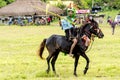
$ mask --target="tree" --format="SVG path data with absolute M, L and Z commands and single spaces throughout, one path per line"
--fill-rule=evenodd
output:
M 42 0 L 40 1 L 46 2 L 49 0 Z
M 67 6 L 66 5 L 65 6 L 61 0 L 56 0 L 59 2 L 55 5 L 58 7 L 62 9 L 63 9 Z
M 16 0 L 0 0 L 0 8 L 7 5 L 8 4 L 9 4 L 15 1 Z
M 78 8 L 87 9 L 85 8 L 90 8 L 91 4 L 91 0 L 74 0 L 74 2 L 77 6 L 78 4 Z
M 112 3 L 111 7 L 114 9 L 120 9 L 120 0 L 114 0 Z
M 0 0 L 0 8 L 6 5 L 6 2 L 4 0 Z
M 112 3 L 111 0 L 73 0 L 71 1 L 75 1 L 74 2 L 77 6 L 78 8 L 87 9 L 85 8 L 90 8 L 91 10 L 92 6 L 92 1 L 94 1 L 94 5 L 102 6 L 104 10 L 105 10 L 109 9 L 107 10 L 115 9 L 120 9 L 120 0 L 112 0 Z M 9 4 L 15 1 L 16 0 L 0 0 L 0 8 Z M 63 9 L 65 7 L 62 2 L 63 1 L 65 0 L 55 0 L 60 2 L 57 6 Z M 39 0 L 44 2 L 48 2 L 51 0 Z
M 8 4 L 9 4 L 15 1 L 16 0 L 3 0 Z

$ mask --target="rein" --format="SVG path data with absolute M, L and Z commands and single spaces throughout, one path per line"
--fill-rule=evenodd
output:
M 89 48 L 86 52 L 87 53 L 91 50 L 94 42 L 94 37 L 96 37 L 92 35 L 89 31 L 85 30 L 83 31 L 85 31 L 85 35 L 90 38 L 91 42 L 92 41 Z M 90 29 L 88 30 L 92 29 L 93 25 L 90 25 Z
M 94 41 L 94 36 L 95 38 L 97 34 L 98 35 L 100 31 L 100 29 L 98 27 L 97 29 L 93 27 L 96 25 L 92 24 L 88 23 L 90 24 L 86 24 L 86 25 L 82 27 L 80 31 L 82 32 L 82 35 L 81 36 L 85 35 L 89 38 L 90 42 L 88 40 L 89 46 L 88 44 L 88 49 L 85 51 L 86 53 L 90 51 L 92 48 Z M 91 32 L 92 30 L 95 31 L 95 36 L 94 34 L 93 36 L 94 32 Z M 87 45 L 87 42 L 86 43 Z
M 86 35 L 89 37 L 90 37 L 91 42 L 92 41 L 89 48 L 86 52 L 87 53 L 91 50 L 94 42 L 94 37 L 96 36 L 94 36 L 89 32 L 85 30 Z M 92 25 L 90 25 L 90 29 L 89 30 L 94 26 Z M 90 35 L 91 36 L 89 36 L 89 35 Z
M 87 54 L 92 48 L 94 40 L 91 38 L 90 40 L 92 41 L 91 44 L 89 48 L 86 52 Z M 93 36 L 93 38 L 94 38 L 94 37 Z
M 90 36 L 88 35 L 91 35 L 90 30 L 91 28 L 92 30 L 93 24 L 92 26 L 89 22 L 88 26 L 89 24 L 90 28 L 87 32 L 87 30 L 83 30 L 85 31 L 85 36 L 86 34 L 89 38 Z

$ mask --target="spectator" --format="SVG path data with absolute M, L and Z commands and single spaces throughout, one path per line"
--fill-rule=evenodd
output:
M 48 25 L 50 25 L 51 19 L 52 18 L 48 17 L 47 20 Z
M 27 19 L 29 25 L 30 24 L 34 21 L 32 21 L 32 17 L 28 17 Z
M 35 23 L 37 26 L 41 24 L 40 22 L 40 18 L 36 18 Z
M 53 21 L 53 16 L 52 15 L 49 16 L 51 20 L 52 23 Z
M 25 25 L 24 24 L 21 17 L 19 15 L 18 20 L 18 24 L 21 26 Z
M 11 15 L 9 18 L 8 25 L 14 24 L 13 23 L 13 17 Z

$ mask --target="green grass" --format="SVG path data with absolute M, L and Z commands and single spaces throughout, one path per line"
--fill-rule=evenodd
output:
M 67 55 L 65 57 L 63 53 L 60 53 L 56 63 L 56 70 L 59 75 L 59 77 L 54 76 L 53 72 L 51 70 L 50 74 L 46 74 L 45 70 L 47 69 L 47 65 L 46 60 L 41 60 L 37 55 L 37 51 L 41 42 L 43 39 L 48 37 L 53 34 L 60 34 L 64 35 L 64 33 L 61 29 L 60 27 L 53 25 L 55 26 L 22 26 L 24 27 L 16 26 L 0 26 L 0 80 L 119 80 L 120 78 L 120 44 L 120 26 L 117 26 L 116 28 L 115 35 L 111 35 L 111 29 L 109 25 L 107 24 L 103 24 L 99 26 L 102 30 L 105 36 L 103 39 L 101 39 L 95 38 L 92 48 L 87 54 L 90 60 L 90 66 L 87 74 L 85 75 L 83 75 L 83 71 L 86 64 L 86 61 L 81 57 L 80 56 L 79 63 L 79 64 L 77 68 L 78 77 L 77 78 L 73 76 L 74 61 L 75 60 Z M 46 48 L 42 56 L 46 58 L 48 54 Z

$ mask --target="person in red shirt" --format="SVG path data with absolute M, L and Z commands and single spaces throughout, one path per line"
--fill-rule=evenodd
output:
M 47 20 L 48 25 L 50 25 L 51 19 L 52 18 L 48 17 Z

